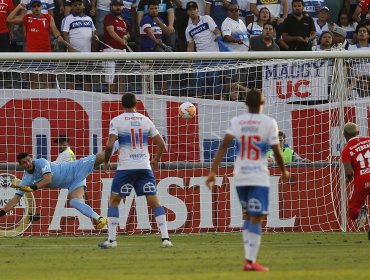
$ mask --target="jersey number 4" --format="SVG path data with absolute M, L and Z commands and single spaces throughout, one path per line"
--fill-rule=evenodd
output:
M 361 169 L 366 168 L 366 164 L 365 159 L 367 159 L 368 165 L 367 167 L 370 167 L 370 150 L 367 150 L 365 154 L 363 155 L 362 153 L 358 154 L 358 157 L 357 155 L 356 159 L 360 164 Z
M 259 160 L 260 158 L 260 153 L 261 155 L 260 149 L 256 144 L 260 142 L 261 140 L 260 136 L 256 135 L 251 135 L 247 137 L 244 134 L 241 138 L 241 158 L 242 160 L 246 158 L 250 160 Z

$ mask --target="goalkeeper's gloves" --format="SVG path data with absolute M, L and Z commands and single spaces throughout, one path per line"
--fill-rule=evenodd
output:
M 11 183 L 12 187 L 14 188 L 18 188 L 21 181 L 21 180 L 15 177 L 15 179 L 14 177 Z
M 30 186 L 19 186 L 18 189 L 25 192 L 32 192 L 36 190 L 37 190 L 37 186 L 36 185 L 32 185 Z
M 7 213 L 3 210 L 0 210 L 0 217 L 7 215 L 5 214 Z

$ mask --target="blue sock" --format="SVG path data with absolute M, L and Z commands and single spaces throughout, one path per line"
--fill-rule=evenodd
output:
M 109 207 L 108 210 L 108 217 L 114 217 L 118 218 L 119 216 L 119 211 L 118 207 Z
M 163 215 L 165 215 L 165 212 L 163 207 L 162 206 L 158 206 L 160 207 L 154 208 L 153 212 L 154 210 L 154 213 L 155 217 Z
M 258 235 L 261 235 L 262 233 L 262 226 L 261 224 L 257 224 L 249 223 L 248 230 L 249 232 L 254 233 Z
M 100 217 L 89 205 L 85 204 L 84 200 L 75 198 L 74 198 L 70 200 L 70 205 L 71 205 L 84 215 L 93 219 L 96 220 Z
M 244 220 L 242 228 L 243 232 L 245 230 L 248 230 L 250 224 L 249 220 Z

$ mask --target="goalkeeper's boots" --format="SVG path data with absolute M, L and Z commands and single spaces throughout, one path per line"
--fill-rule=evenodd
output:
M 109 239 L 105 240 L 105 241 L 101 243 L 100 242 L 98 246 L 103 249 L 115 248 L 117 247 L 117 243 L 116 241 L 108 240 Z
M 244 271 L 257 271 L 268 272 L 269 270 L 270 269 L 261 265 L 256 262 L 254 262 L 246 261 L 243 268 Z
M 364 226 L 367 219 L 367 205 L 364 205 L 360 210 L 359 214 L 357 218 L 357 223 L 359 228 L 365 227 Z
M 162 247 L 165 248 L 173 247 L 173 246 L 172 242 L 168 239 L 162 239 Z
M 104 217 L 100 217 L 100 219 L 99 217 L 96 223 L 96 227 L 97 229 L 101 229 L 105 227 L 107 225 L 108 221 L 108 219 Z

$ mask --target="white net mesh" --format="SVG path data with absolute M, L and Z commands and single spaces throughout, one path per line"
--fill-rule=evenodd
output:
M 27 151 L 36 158 L 43 157 L 53 162 L 59 153 L 54 141 L 59 135 L 67 135 L 78 159 L 96 153 L 104 148 L 107 139 L 110 120 L 121 112 L 121 93 L 134 91 L 140 101 L 137 107 L 138 111 L 150 117 L 166 142 L 166 150 L 163 154 L 161 168 L 156 174 L 159 196 L 168 216 L 168 227 L 171 232 L 194 233 L 204 231 L 239 231 L 242 223 L 242 213 L 237 196 L 232 175 L 234 156 L 238 148 L 237 142 L 230 146 L 218 174 L 218 184 L 212 192 L 205 187 L 205 180 L 209 167 L 231 118 L 245 111 L 244 101 L 249 89 L 256 87 L 264 90 L 266 98 L 264 112 L 277 120 L 279 129 L 285 133 L 286 146 L 294 150 L 295 155 L 288 162 L 292 177 L 289 183 L 280 182 L 278 168 L 270 162 L 271 179 L 270 214 L 263 226 L 268 231 L 355 231 L 359 229 L 346 215 L 346 201 L 351 189 L 345 184 L 339 156 L 345 142 L 340 131 L 346 121 L 354 121 L 359 125 L 362 135 L 368 135 L 369 80 L 368 59 L 349 59 L 231 60 L 118 60 L 42 61 L 5 60 L 0 62 L 0 161 L 1 167 L 0 210 L 15 193 L 9 186 L 12 176 L 22 178 L 22 173 L 16 166 L 16 153 Z M 89 234 L 97 233 L 91 221 L 69 205 L 66 190 L 44 189 L 24 197 L 15 209 L 0 219 L 0 235 L 19 235 Z M 154 218 L 144 199 L 132 193 L 120 208 L 120 233 L 144 233 L 157 231 Z M 97 169 L 87 179 L 86 201 L 99 213 L 106 215 L 113 171 L 108 175 Z M 178 108 L 182 102 L 191 102 L 198 108 L 196 117 L 187 121 L 178 117 Z M 117 163 L 117 156 L 113 156 L 112 162 Z M 156 149 L 150 144 L 151 154 Z

